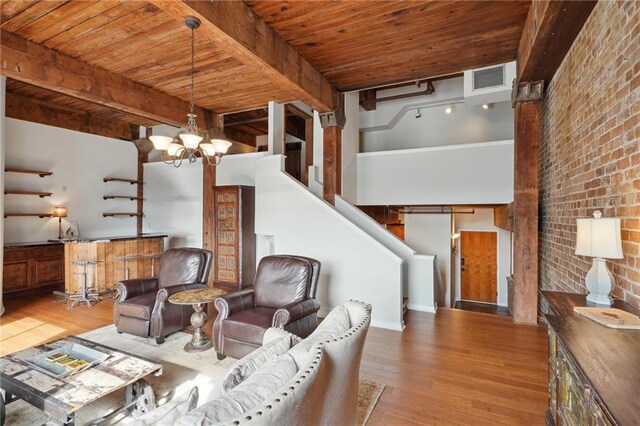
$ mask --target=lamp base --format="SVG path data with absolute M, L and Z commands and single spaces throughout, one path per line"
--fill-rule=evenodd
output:
M 615 282 L 613 277 L 606 264 L 606 260 L 602 258 L 594 258 L 592 267 L 587 274 L 585 278 L 586 286 L 589 292 L 587 296 L 587 301 L 600 305 L 605 305 L 609 306 L 613 305 L 613 299 L 611 295 Z

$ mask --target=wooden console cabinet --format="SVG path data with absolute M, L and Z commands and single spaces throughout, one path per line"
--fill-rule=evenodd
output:
M 4 248 L 3 273 L 3 293 L 6 297 L 10 297 L 39 292 L 50 291 L 63 288 L 65 276 L 64 261 L 64 244 L 48 244 L 44 243 L 40 245 L 17 245 Z
M 541 295 L 541 310 L 548 325 L 549 341 L 549 407 L 545 415 L 546 425 L 636 425 L 640 424 L 640 347 L 640 331 L 609 328 L 573 313 L 573 306 L 586 306 L 586 295 L 544 291 Z M 638 311 L 624 302 L 616 301 L 615 307 L 638 315 Z
M 255 188 L 248 186 L 216 186 L 214 190 L 214 212 L 215 216 L 214 227 L 215 242 L 213 247 L 214 261 L 212 273 L 215 286 L 233 289 L 240 289 L 253 283 L 256 265 L 255 211 Z

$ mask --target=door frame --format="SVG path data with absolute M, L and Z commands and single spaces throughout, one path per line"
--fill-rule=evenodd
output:
M 475 228 L 461 228 L 455 231 L 460 234 L 463 232 L 488 232 L 496 234 L 496 291 L 497 293 L 495 306 L 501 306 L 498 302 L 500 299 L 500 264 L 501 260 L 500 255 L 500 234 L 498 230 Z M 455 257 L 455 269 L 456 273 L 455 282 L 455 298 L 454 303 L 458 301 L 467 301 L 477 303 L 492 304 L 494 303 L 479 301 L 462 299 L 461 294 L 461 240 L 459 237 L 455 244 L 456 248 Z

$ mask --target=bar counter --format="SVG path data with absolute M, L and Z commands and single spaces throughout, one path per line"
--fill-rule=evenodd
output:
M 164 238 L 169 235 L 163 234 L 141 234 L 128 236 L 109 236 L 101 238 L 83 238 L 76 240 L 63 240 L 65 256 L 65 291 L 72 294 L 81 288 L 83 267 L 73 263 L 75 261 L 98 261 L 97 265 L 87 266 L 87 287 L 93 287 L 100 292 L 114 289 L 118 282 L 127 278 L 149 277 L 153 275 L 153 270 L 159 263 L 160 257 L 164 251 Z

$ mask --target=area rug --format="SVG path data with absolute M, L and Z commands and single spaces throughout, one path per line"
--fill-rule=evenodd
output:
M 215 351 L 211 350 L 199 353 L 188 353 L 183 350 L 184 345 L 191 339 L 191 335 L 180 332 L 170 335 L 162 345 L 158 345 L 153 338 L 147 339 L 125 334 L 116 334 L 115 326 L 111 325 L 79 335 L 80 337 L 133 353 L 163 364 L 163 374 L 158 377 L 150 376 L 146 379 L 151 385 L 155 393 L 157 405 L 161 405 L 177 396 L 187 393 L 194 385 L 199 387 L 199 406 L 221 394 L 220 383 L 230 367 L 236 360 L 228 357 L 221 361 L 217 359 Z M 124 399 L 124 390 L 119 390 L 78 411 L 76 418 L 76 425 L 91 424 L 93 420 L 122 406 Z M 5 424 L 19 426 L 30 426 L 46 423 L 48 419 L 46 414 L 23 401 L 17 401 L 7 405 L 7 418 Z M 358 399 L 358 425 L 365 424 L 381 394 L 384 386 L 361 378 Z M 123 414 L 100 425 L 125 425 L 132 419 Z

